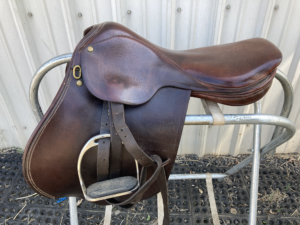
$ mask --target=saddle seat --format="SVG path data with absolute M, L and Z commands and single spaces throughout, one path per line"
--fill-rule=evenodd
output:
M 169 50 L 155 45 L 120 24 L 109 22 L 89 27 L 84 33 L 85 36 L 76 48 L 79 50 L 72 63 L 73 67 L 81 64 L 83 79 L 89 90 L 98 98 L 108 101 L 132 105 L 142 104 L 149 100 L 162 87 L 171 86 L 191 90 L 191 96 L 197 97 L 229 105 L 247 105 L 260 99 L 268 90 L 276 73 L 276 68 L 281 61 L 282 55 L 278 48 L 270 42 L 261 38 L 255 38 L 233 43 L 181 51 Z
M 209 95 L 215 95 L 223 91 L 228 93 L 239 94 L 242 89 L 252 90 L 254 91 L 257 87 L 258 83 L 264 83 L 264 79 L 273 78 L 275 74 L 275 68 L 280 64 L 282 56 L 277 47 L 267 40 L 260 38 L 254 38 L 233 43 L 180 51 L 171 51 L 166 49 L 162 49 L 167 57 L 173 61 L 183 69 L 191 76 L 199 82 L 203 82 L 215 88 Z M 201 92 L 192 91 L 192 96 L 197 97 L 201 97 Z M 206 90 L 205 96 L 207 95 L 210 90 Z

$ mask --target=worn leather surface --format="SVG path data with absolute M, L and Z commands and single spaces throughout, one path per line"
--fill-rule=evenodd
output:
M 106 138 L 103 138 L 98 141 L 97 165 L 97 181 L 104 181 L 108 179 L 109 178 L 110 164 L 110 160 L 111 146 L 110 137 Z M 108 102 L 104 101 L 103 100 L 103 104 L 101 116 L 100 134 L 110 134 L 110 124 L 109 109 Z
M 78 87 L 69 69 L 61 89 L 52 104 L 43 118 L 36 128 L 26 146 L 23 161 L 23 171 L 25 179 L 32 189 L 43 196 L 54 198 L 72 196 L 83 197 L 79 182 L 77 171 L 77 162 L 80 151 L 86 142 L 92 137 L 98 134 L 101 122 L 101 116 L 103 101 L 97 98 L 91 94 L 84 84 Z M 146 154 L 151 155 L 155 154 L 160 156 L 164 162 L 169 158 L 172 160 L 164 167 L 168 178 L 176 156 L 186 112 L 191 91 L 167 87 L 161 89 L 154 95 L 152 99 L 145 104 L 136 106 L 125 105 L 125 119 L 129 128 L 136 140 L 138 145 L 143 149 Z M 87 187 L 97 181 L 97 147 L 88 152 L 84 155 L 82 166 L 82 174 Z M 120 176 L 136 176 L 136 171 L 133 157 L 126 150 L 122 150 L 122 155 Z M 159 186 L 154 182 L 142 199 L 148 198 L 159 192 Z M 153 169 L 149 167 L 147 173 L 148 178 L 154 173 Z M 98 204 L 108 204 L 103 201 Z M 126 199 L 126 196 L 120 199 Z
M 67 68 L 66 76 L 58 93 L 45 115 L 33 133 L 27 144 L 23 159 L 23 172 L 26 180 L 33 190 L 42 195 L 54 198 L 66 196 L 72 196 L 83 197 L 80 186 L 77 171 L 77 162 L 79 153 L 86 142 L 92 137 L 98 134 L 100 129 L 103 100 L 125 104 L 125 121 L 137 144 L 148 156 L 157 155 L 164 161 L 170 158 L 170 162 L 164 167 L 167 178 L 170 173 L 176 156 L 188 103 L 190 95 L 229 105 L 245 105 L 257 101 L 267 92 L 275 75 L 276 67 L 281 62 L 281 53 L 273 44 L 263 39 L 251 39 L 236 43 L 183 51 L 170 51 L 154 45 L 120 24 L 110 22 L 89 27 L 85 32 L 85 36 L 76 47 L 71 61 Z M 121 160 L 116 163 L 116 167 L 110 172 L 110 176 L 136 176 L 134 159 L 126 149 L 122 150 L 117 146 Z M 96 182 L 97 178 L 97 147 L 89 151 L 83 158 L 82 171 L 86 186 Z M 76 65 L 82 65 L 83 86 L 78 87 L 72 75 L 72 69 Z M 155 181 L 141 199 L 150 197 L 159 191 L 159 185 Z M 151 177 L 155 170 L 150 166 L 147 170 L 147 178 Z M 93 46 L 93 52 L 87 52 L 87 46 Z M 127 196 L 120 198 L 120 202 L 126 200 Z M 107 202 L 97 202 L 102 205 Z
M 110 123 L 110 128 L 111 134 L 110 132 L 111 137 L 110 142 L 111 144 L 110 163 L 109 179 L 120 177 L 120 174 L 122 162 L 122 157 L 123 145 L 121 140 L 118 134 L 115 129 L 114 123 Z M 111 122 L 112 120 L 112 113 L 109 113 L 110 119 Z M 109 112 L 111 112 L 111 103 L 109 103 Z
M 261 98 L 269 88 L 275 75 L 275 69 L 281 61 L 282 56 L 277 47 L 267 40 L 260 38 L 254 38 L 234 43 L 181 51 L 172 51 L 156 46 L 120 24 L 109 22 L 91 28 L 86 31 L 88 41 L 80 47 L 80 55 L 73 61 L 73 65 L 81 64 L 84 81 L 92 94 L 101 99 L 133 105 L 143 103 L 149 100 L 160 87 L 171 86 L 192 90 L 192 96 L 202 98 L 229 105 L 244 105 L 252 103 Z M 93 53 L 87 50 L 88 46 L 93 46 Z

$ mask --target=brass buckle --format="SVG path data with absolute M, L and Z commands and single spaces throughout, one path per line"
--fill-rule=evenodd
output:
M 95 141 L 99 139 L 106 138 L 110 137 L 110 134 L 101 134 L 93 137 L 85 144 L 81 151 L 79 155 L 77 166 L 77 169 L 80 183 L 82 191 L 84 196 L 87 201 L 94 202 L 107 199 L 118 197 L 125 195 L 131 194 L 132 193 L 139 188 L 140 185 L 139 180 L 139 171 L 138 162 L 135 160 L 137 175 L 137 184 L 132 190 L 115 194 L 111 195 L 109 195 L 97 198 L 93 198 L 87 195 L 87 189 L 84 183 L 81 172 L 81 164 L 84 154 L 93 147 L 98 145 L 99 141 L 95 142 Z
M 76 79 L 80 79 L 81 77 L 81 67 L 78 65 L 76 65 L 73 69 L 73 77 Z M 77 77 L 76 74 L 75 72 L 77 71 L 77 69 L 79 70 L 79 74 Z

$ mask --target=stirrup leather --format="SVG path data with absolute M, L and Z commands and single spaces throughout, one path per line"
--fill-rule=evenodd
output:
M 101 134 L 95 136 L 88 141 L 84 146 L 81 151 L 78 159 L 77 168 L 80 183 L 84 196 L 87 201 L 94 202 L 113 198 L 122 196 L 127 195 L 132 193 L 140 187 L 139 178 L 139 171 L 138 162 L 135 160 L 137 174 L 137 178 L 129 176 L 121 177 L 103 181 L 94 183 L 87 188 L 84 183 L 81 172 L 81 164 L 84 154 L 93 147 L 98 145 L 99 141 L 103 138 L 109 138 L 111 134 Z

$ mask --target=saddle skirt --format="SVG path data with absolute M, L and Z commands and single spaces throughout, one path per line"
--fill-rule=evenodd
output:
M 83 38 L 77 46 L 70 62 L 67 66 L 65 79 L 52 103 L 30 138 L 25 149 L 23 160 L 23 171 L 25 179 L 31 188 L 41 195 L 52 198 L 71 196 L 76 197 L 83 197 L 98 204 L 111 204 L 120 205 L 126 208 L 131 207 L 139 201 L 161 192 L 164 204 L 164 224 L 169 224 L 168 216 L 167 181 L 175 161 L 190 96 L 201 98 L 228 105 L 246 105 L 257 101 L 266 94 L 272 83 L 277 67 L 281 61 L 281 54 L 275 45 L 264 39 L 256 38 L 235 43 L 181 51 L 172 51 L 156 46 L 120 24 L 107 22 L 86 29 Z

